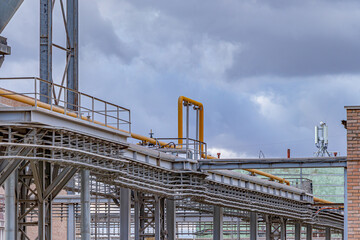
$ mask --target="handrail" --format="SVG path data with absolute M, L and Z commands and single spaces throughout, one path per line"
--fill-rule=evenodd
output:
M 159 144 L 162 146 L 166 146 L 168 143 L 161 141 L 156 141 L 155 139 L 144 136 L 111 126 L 98 121 L 93 121 L 90 119 L 84 116 L 80 116 L 76 113 L 74 112 L 64 111 L 66 110 L 60 107 L 54 106 L 50 104 L 42 102 L 30 97 L 21 95 L 18 93 L 7 90 L 0 88 L 0 96 L 32 106 L 38 107 L 49 110 L 69 116 L 76 118 L 79 118 L 86 121 L 90 122 L 116 130 L 118 130 L 124 133 L 130 134 L 132 138 L 138 139 L 139 140 L 148 142 L 152 144 Z M 40 80 L 42 79 L 30 77 L 25 77 L 27 78 L 20 78 L 23 79 L 31 79 Z M 51 84 L 53 83 L 49 82 L 47 83 Z M 6 78 L 9 79 L 11 78 Z

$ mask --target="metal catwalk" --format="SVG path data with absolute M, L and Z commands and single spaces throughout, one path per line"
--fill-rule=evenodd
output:
M 28 235 L 28 229 L 36 227 L 38 239 L 50 239 L 54 218 L 64 218 L 68 223 L 68 239 L 73 239 L 77 236 L 86 239 L 174 239 L 186 236 L 209 237 L 222 240 L 223 236 L 242 235 L 251 239 L 259 239 L 262 235 L 268 239 L 283 239 L 292 235 L 297 239 L 314 231 L 324 231 L 324 236 L 329 236 L 333 233 L 341 233 L 343 229 L 343 213 L 337 209 L 313 207 L 314 199 L 312 193 L 306 190 L 228 170 L 200 170 L 201 159 L 197 160 L 199 145 L 204 143 L 194 141 L 193 147 L 189 146 L 185 149 L 175 147 L 170 139 L 168 149 L 141 142 L 137 144 L 126 141 L 131 135 L 129 131 L 120 131 L 120 122 L 130 124 L 130 119 L 117 117 L 119 109 L 126 112 L 124 108 L 114 105 L 116 110 L 111 110 L 107 107 L 111 103 L 105 103 L 105 110 L 94 109 L 94 98 L 74 91 L 81 100 L 83 96 L 93 99 L 89 103 L 91 107 L 86 107 L 85 101 L 76 106 L 76 110 L 69 108 L 66 100 L 61 104 L 46 104 L 37 100 L 40 95 L 35 87 L 35 96 L 31 97 L 5 90 L 1 92 L 2 96 L 14 104 L 26 98 L 19 107 L 4 107 L 0 109 L 0 132 L 1 136 L 0 149 L 0 185 L 5 184 L 6 220 L 6 234 L 22 239 L 31 239 Z M 31 79 L 36 82 L 43 81 L 39 79 Z

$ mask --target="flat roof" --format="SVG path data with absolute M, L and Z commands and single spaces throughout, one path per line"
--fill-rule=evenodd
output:
M 360 109 L 360 106 L 346 106 L 343 108 L 348 109 Z

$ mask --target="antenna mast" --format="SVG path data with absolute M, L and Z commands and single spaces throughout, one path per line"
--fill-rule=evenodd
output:
M 330 155 L 327 149 L 328 147 L 328 127 L 325 122 L 320 122 L 320 126 L 315 126 L 315 145 L 318 149 L 318 151 L 314 153 L 315 156 L 320 157 L 330 156 Z

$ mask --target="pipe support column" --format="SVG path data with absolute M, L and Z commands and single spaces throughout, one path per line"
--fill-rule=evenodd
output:
M 295 240 L 301 240 L 301 224 L 302 223 L 299 222 L 295 223 Z
M 67 0 L 67 15 L 66 13 L 67 21 L 67 27 L 69 36 L 67 39 L 67 48 L 70 52 L 67 52 L 67 58 L 69 59 L 69 63 L 67 71 L 67 88 L 78 91 L 79 82 L 78 79 L 78 19 L 78 0 Z M 77 110 L 77 106 L 79 102 L 78 96 L 72 91 L 68 90 L 67 92 L 68 108 L 75 110 Z
M 325 232 L 325 240 L 331 240 L 331 228 L 327 227 L 326 227 Z
M 272 229 L 272 225 L 271 218 L 268 214 L 265 218 L 266 218 L 266 240 L 272 240 L 271 237 Z
M 176 204 L 175 200 L 167 199 L 166 202 L 166 220 L 167 226 L 168 240 L 175 240 L 176 238 Z
M 223 240 L 223 208 L 218 206 L 214 206 L 213 224 L 213 240 Z
M 139 193 L 135 191 L 134 192 L 134 240 L 140 240 L 140 204 Z
M 68 204 L 68 210 L 67 227 L 67 240 L 75 240 L 75 225 L 76 227 L 75 218 L 75 211 L 74 204 Z
M 81 170 L 81 240 L 90 240 L 91 238 L 90 230 L 91 224 L 90 226 L 91 221 L 90 208 L 90 171 L 88 170 Z
M 283 218 L 281 218 L 281 240 L 286 240 L 287 235 L 286 232 L 286 225 L 287 219 Z
M 52 82 L 52 18 L 53 0 L 40 0 L 40 78 L 47 81 Z M 51 93 L 52 91 L 49 83 L 44 82 L 40 82 L 40 101 L 51 104 Z
M 255 212 L 250 212 L 250 240 L 257 240 L 258 238 L 258 214 Z
M 16 182 L 16 178 L 15 173 L 12 173 L 5 182 L 5 240 L 12 240 L 16 239 L 16 221 L 15 219 L 16 215 L 15 194 Z
M 313 229 L 312 225 L 308 224 L 307 226 L 306 235 L 306 240 L 312 240 L 313 230 Z
M 129 240 L 130 238 L 130 227 L 131 221 L 130 223 L 131 205 L 131 193 L 130 189 L 125 188 L 121 188 L 120 191 L 120 239 L 123 240 Z

